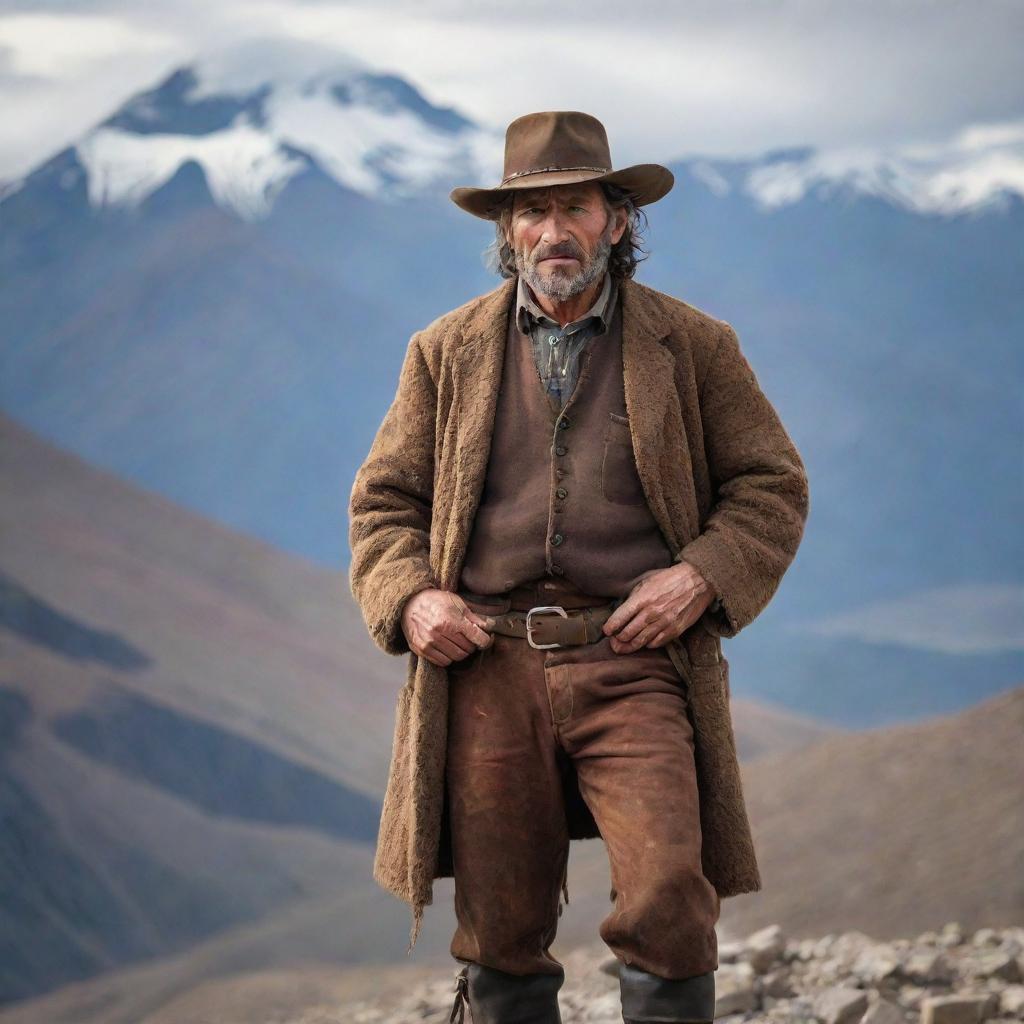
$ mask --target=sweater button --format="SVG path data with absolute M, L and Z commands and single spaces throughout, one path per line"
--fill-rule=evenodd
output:
M 564 571 L 560 565 L 556 564 L 552 564 L 551 569 L 552 572 L 557 575 L 562 575 Z
M 559 533 L 555 533 L 551 538 L 551 543 L 556 546 L 561 544 L 563 540 L 563 536 Z
M 558 498 L 563 499 L 567 496 L 567 492 L 566 488 L 562 487 L 558 487 L 555 493 Z
M 567 451 L 567 447 L 560 445 L 555 447 L 555 451 L 556 455 L 560 456 L 564 456 Z
M 558 427 L 564 429 L 570 427 L 570 420 L 566 417 L 563 416 L 558 423 Z

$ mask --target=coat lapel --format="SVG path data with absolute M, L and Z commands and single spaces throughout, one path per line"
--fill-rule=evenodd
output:
M 668 336 L 670 328 L 658 306 L 644 287 L 631 279 L 624 279 L 619 287 L 622 306 L 622 352 L 625 400 L 638 473 L 651 511 L 674 551 L 680 544 L 679 527 L 669 514 L 665 500 L 666 468 L 679 461 L 664 456 L 667 439 L 679 437 L 676 430 L 667 431 L 665 422 L 670 402 L 678 400 L 675 375 L 675 357 L 662 340 Z M 676 427 L 682 428 L 681 416 Z M 668 480 L 670 486 L 679 482 Z
M 444 480 L 444 486 L 450 487 L 454 496 L 451 516 L 447 525 L 444 555 L 442 560 L 440 586 L 445 589 L 456 589 L 474 517 L 481 498 L 491 447 L 498 395 L 501 382 L 508 320 L 516 288 L 516 278 L 510 278 L 482 298 L 477 308 L 462 327 L 462 335 L 452 354 L 453 404 L 451 414 L 457 417 L 457 451 L 452 454 L 453 479 Z

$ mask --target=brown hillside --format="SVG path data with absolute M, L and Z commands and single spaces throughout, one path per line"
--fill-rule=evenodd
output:
M 1024 691 L 1020 686 L 964 711 L 911 724 L 832 736 L 802 750 L 762 757 L 743 765 L 743 777 L 764 877 L 764 891 L 727 900 L 723 921 L 739 932 L 777 921 L 795 935 L 853 928 L 881 938 L 939 927 L 951 919 L 970 929 L 1018 923 L 1024 919 Z

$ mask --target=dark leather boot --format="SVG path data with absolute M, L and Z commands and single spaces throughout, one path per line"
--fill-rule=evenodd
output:
M 621 962 L 619 972 L 622 1011 L 625 1024 L 645 1024 L 649 1022 L 664 1022 L 668 1024 L 708 1024 L 713 1021 L 716 1001 L 714 971 L 682 979 L 669 979 L 658 976 Z
M 564 981 L 564 974 L 552 974 L 536 973 L 524 975 L 515 975 L 476 963 L 468 963 L 459 973 L 456 983 L 456 996 L 448 1021 L 460 1024 L 464 1021 L 465 1005 L 469 1005 L 473 1024 L 561 1024 L 557 993 Z

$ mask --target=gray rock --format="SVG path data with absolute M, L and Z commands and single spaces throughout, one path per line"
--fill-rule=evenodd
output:
M 980 1024 L 991 1012 L 991 998 L 985 993 L 961 993 L 948 995 L 930 996 L 924 999 L 921 1006 L 921 1024 Z
M 768 996 L 776 1000 L 789 999 L 796 995 L 789 970 L 783 967 L 779 967 L 766 973 L 761 979 L 761 990 L 763 995 Z
M 785 950 L 785 941 L 781 928 L 777 925 L 771 925 L 752 934 L 747 938 L 742 956 L 754 969 L 759 974 L 763 974 L 773 966 L 782 956 Z
M 859 1024 L 904 1024 L 906 1018 L 903 1010 L 896 1004 L 887 999 L 878 998 L 870 1003 Z
M 1000 1012 L 1012 1018 L 1024 1019 L 1024 985 L 1016 984 L 1004 987 L 1000 996 Z
M 811 960 L 815 957 L 816 940 L 810 939 L 802 939 L 794 943 L 794 955 L 796 959 L 807 962 Z
M 825 1024 L 853 1024 L 861 1019 L 867 1009 L 869 1001 L 867 993 L 863 990 L 846 986 L 833 986 L 819 993 L 814 1003 L 814 1014 Z
M 912 1009 L 918 1009 L 924 1000 L 933 994 L 925 987 L 914 985 L 903 985 L 899 991 L 899 1000 L 902 1006 Z
M 954 974 L 952 967 L 944 951 L 924 949 L 913 953 L 903 964 L 902 971 L 908 977 L 917 982 L 931 985 L 948 983 L 952 981 Z
M 733 964 L 721 964 L 716 974 L 716 995 L 715 1018 L 734 1013 L 742 1013 L 757 1009 L 759 1000 L 756 988 L 754 969 L 748 962 Z
M 901 960 L 894 950 L 883 944 L 878 944 L 870 948 L 862 951 L 853 962 L 851 969 L 856 976 L 872 984 L 878 984 L 887 979 L 895 978 L 901 969 Z
M 745 943 L 741 941 L 718 942 L 718 956 L 720 964 L 724 962 L 730 963 L 734 963 L 742 958 L 745 948 Z
M 971 966 L 973 975 L 979 978 L 996 978 L 1012 983 L 1021 981 L 1021 969 L 1016 957 L 1005 952 L 1001 948 L 991 952 L 987 952 L 974 960 Z

